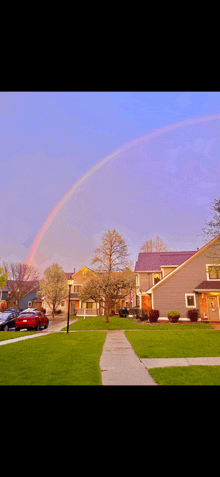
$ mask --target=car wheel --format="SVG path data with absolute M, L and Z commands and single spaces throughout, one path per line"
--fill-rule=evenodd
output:
M 20 331 L 20 328 L 16 328 L 15 331 Z
M 8 331 L 9 329 L 9 328 L 8 324 L 6 324 L 3 329 L 4 331 Z

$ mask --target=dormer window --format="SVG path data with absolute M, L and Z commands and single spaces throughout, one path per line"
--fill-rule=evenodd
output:
M 207 279 L 210 280 L 220 280 L 220 265 L 210 264 L 208 265 L 206 265 Z
M 156 274 L 154 274 L 154 285 L 160 281 L 160 274 L 158 273 Z

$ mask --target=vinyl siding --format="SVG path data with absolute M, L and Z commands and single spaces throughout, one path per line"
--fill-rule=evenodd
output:
M 185 299 L 185 293 L 194 293 L 193 291 L 196 286 L 204 280 L 206 280 L 206 264 L 209 263 L 210 258 L 207 257 L 207 249 L 206 249 L 175 273 L 171 276 L 163 283 L 155 289 L 153 291 L 153 303 L 154 309 L 159 309 L 161 317 L 166 317 L 169 310 L 178 310 L 181 317 L 186 317 L 188 308 L 186 308 Z M 195 296 L 196 298 L 196 307 L 199 308 L 199 296 L 196 292 Z

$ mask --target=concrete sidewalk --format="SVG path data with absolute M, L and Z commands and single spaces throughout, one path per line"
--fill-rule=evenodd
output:
M 147 358 L 139 360 L 145 365 L 146 369 L 159 368 L 157 367 L 188 366 L 196 365 L 209 366 L 216 366 L 216 365 L 220 366 L 220 357 L 196 357 L 192 358 Z
M 157 385 L 146 369 L 138 358 L 126 337 L 123 330 L 111 330 L 113 331 L 108 331 L 100 360 L 101 377 L 103 385 Z

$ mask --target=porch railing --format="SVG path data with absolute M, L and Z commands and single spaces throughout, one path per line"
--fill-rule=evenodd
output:
M 75 310 L 77 315 L 80 316 L 78 315 L 84 316 L 84 312 L 85 312 L 85 316 L 98 316 L 99 312 L 100 311 L 96 309 L 86 308 L 78 308 Z

